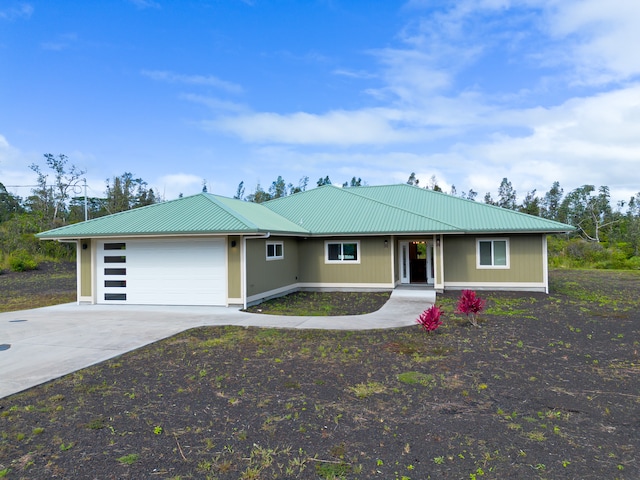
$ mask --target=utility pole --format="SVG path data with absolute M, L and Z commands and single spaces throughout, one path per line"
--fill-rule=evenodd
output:
M 87 221 L 88 219 L 88 209 L 87 190 L 87 185 L 86 178 L 84 178 L 84 220 Z

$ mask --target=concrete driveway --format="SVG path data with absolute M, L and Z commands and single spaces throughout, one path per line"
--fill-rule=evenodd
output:
M 0 313 L 0 398 L 10 395 L 173 335 L 193 327 L 229 325 L 304 329 L 331 329 L 354 330 L 390 328 L 414 325 L 417 317 L 424 309 L 435 302 L 435 292 L 410 289 L 395 289 L 387 303 L 377 312 L 356 316 L 328 317 L 296 317 L 250 314 L 233 308 L 213 307 L 119 306 L 67 304 L 24 311 Z

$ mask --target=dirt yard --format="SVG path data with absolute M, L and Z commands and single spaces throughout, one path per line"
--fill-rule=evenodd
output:
M 443 325 L 433 334 L 425 334 L 419 327 L 365 332 L 301 331 L 230 327 L 196 329 L 0 401 L 0 475 L 9 478 L 84 478 L 343 479 L 640 479 L 640 274 L 602 271 L 552 271 L 551 295 L 523 293 L 477 292 L 489 301 L 477 329 L 454 311 L 458 294 L 454 292 L 437 297 L 445 312 Z

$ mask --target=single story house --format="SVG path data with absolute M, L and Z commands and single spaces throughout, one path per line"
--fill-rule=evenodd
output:
M 260 204 L 204 193 L 156 204 L 58 228 L 38 234 L 38 238 L 77 243 L 78 302 L 106 304 L 202 305 L 248 305 L 297 290 L 390 290 L 404 284 L 419 285 L 439 291 L 450 289 L 494 289 L 548 292 L 547 234 L 573 231 L 569 225 L 404 184 L 343 188 L 328 185 Z

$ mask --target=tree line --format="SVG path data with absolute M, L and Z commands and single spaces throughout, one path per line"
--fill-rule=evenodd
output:
M 39 242 L 34 237 L 35 233 L 84 220 L 128 210 L 163 201 L 143 179 L 127 172 L 106 180 L 103 196 L 86 196 L 84 176 L 86 172 L 69 163 L 67 155 L 44 154 L 44 165 L 33 164 L 29 167 L 37 176 L 36 184 L 26 198 L 13 195 L 0 182 L 0 254 L 5 255 L 17 250 L 56 257 L 73 256 L 73 249 L 67 245 L 54 242 Z M 605 186 L 584 185 L 565 193 L 559 182 L 554 182 L 548 191 L 538 195 L 537 190 L 527 191 L 520 202 L 512 183 L 504 177 L 498 187 L 496 199 L 488 192 L 483 196 L 484 203 L 573 225 L 577 229 L 573 234 L 553 240 L 549 247 L 552 254 L 567 255 L 572 258 L 581 258 L 590 264 L 600 263 L 619 267 L 640 268 L 640 192 L 628 200 L 612 204 L 609 187 Z M 265 188 L 259 182 L 248 194 L 243 180 L 239 183 L 234 198 L 259 203 L 306 191 L 310 183 L 309 176 L 304 176 L 295 184 L 286 182 L 281 175 Z M 472 189 L 458 192 L 454 185 L 447 193 L 439 186 L 437 178 L 433 175 L 424 186 L 412 171 L 405 183 L 421 188 L 425 188 L 473 201 L 478 201 L 478 193 Z M 359 177 L 354 176 L 349 180 L 338 184 L 345 188 L 356 188 L 368 184 Z M 314 186 L 332 185 L 329 175 L 318 178 Z M 207 190 L 204 181 L 203 192 Z
M 155 203 L 161 200 L 145 181 L 129 172 L 106 180 L 104 196 L 87 196 L 83 175 L 87 172 L 70 163 L 66 155 L 44 154 L 44 165 L 33 164 L 28 167 L 36 174 L 36 184 L 25 199 L 12 194 L 0 182 L 0 253 L 2 257 L 16 251 L 20 251 L 54 257 L 69 257 L 73 255 L 73 249 L 68 245 L 55 242 L 40 242 L 33 237 L 35 233 L 70 224 Z

